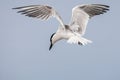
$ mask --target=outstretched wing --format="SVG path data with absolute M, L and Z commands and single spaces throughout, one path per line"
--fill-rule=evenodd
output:
M 88 21 L 88 20 L 94 16 L 99 15 L 105 13 L 109 10 L 109 6 L 108 5 L 98 4 L 88 4 L 86 5 L 79 5 L 73 8 L 72 11 L 72 16 L 70 24 L 71 31 L 72 30 L 77 32 L 81 35 L 83 35 L 85 32 Z
M 29 5 L 31 6 L 27 6 L 12 8 L 15 9 L 21 9 L 17 12 L 20 13 L 26 16 L 35 18 L 39 18 L 43 20 L 46 20 L 50 18 L 50 17 L 54 17 L 59 21 L 62 26 L 64 26 L 63 20 L 62 19 L 58 13 L 57 13 L 53 7 L 45 5 Z

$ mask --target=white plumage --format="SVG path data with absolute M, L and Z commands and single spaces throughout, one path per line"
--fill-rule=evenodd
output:
M 53 7 L 46 5 L 33 5 L 20 7 L 14 8 L 12 9 L 19 9 L 21 10 L 17 12 L 23 14 L 26 16 L 40 19 L 45 20 L 49 19 L 50 17 L 54 17 L 59 21 L 60 25 L 56 33 L 52 34 L 51 38 L 50 39 L 51 44 L 49 50 L 52 48 L 53 44 L 54 44 L 58 41 L 62 39 L 66 39 L 68 43 L 72 43 L 77 44 L 84 45 L 88 43 L 90 43 L 93 41 L 83 38 L 83 36 L 85 33 L 86 27 L 89 20 L 90 19 L 94 16 L 99 15 L 105 13 L 109 10 L 109 6 L 108 5 L 98 4 L 86 4 L 82 5 L 79 5 L 75 6 L 72 10 L 72 15 L 70 23 L 67 25 L 65 25 L 61 17 L 58 13 Z

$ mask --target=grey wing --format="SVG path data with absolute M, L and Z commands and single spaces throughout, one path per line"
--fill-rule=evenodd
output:
M 62 26 L 64 26 L 63 20 L 62 19 L 58 13 L 57 13 L 53 7 L 45 5 L 29 5 L 31 6 L 27 6 L 12 8 L 15 9 L 21 9 L 17 12 L 20 13 L 26 16 L 35 18 L 39 18 L 43 20 L 46 20 L 50 18 L 50 17 L 54 17 L 59 21 Z
M 72 16 L 70 24 L 71 27 L 70 28 L 74 31 L 75 31 L 81 35 L 83 35 L 85 32 L 87 24 L 90 18 L 92 18 L 94 16 L 99 15 L 105 13 L 109 10 L 109 6 L 108 5 L 98 4 L 88 4 L 86 5 L 81 5 L 75 6 L 72 10 Z

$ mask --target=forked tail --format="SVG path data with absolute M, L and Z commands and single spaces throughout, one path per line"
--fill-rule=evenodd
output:
M 84 38 L 83 37 L 73 36 L 74 37 L 69 38 L 67 42 L 71 44 L 76 44 L 85 45 L 89 43 L 92 43 L 92 41 Z

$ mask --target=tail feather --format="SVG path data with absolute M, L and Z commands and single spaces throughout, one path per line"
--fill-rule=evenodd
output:
M 82 37 L 75 36 L 70 38 L 69 38 L 67 42 L 71 44 L 78 44 L 85 45 L 89 43 L 92 43 L 92 41 L 84 38 Z

